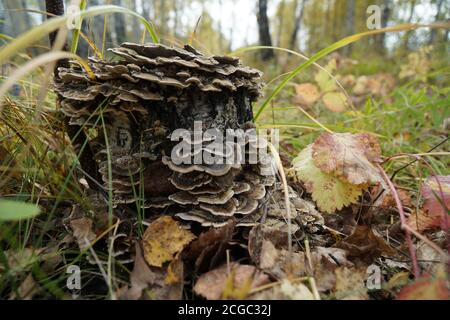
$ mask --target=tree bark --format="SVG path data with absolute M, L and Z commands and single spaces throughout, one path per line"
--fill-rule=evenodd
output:
M 443 0 L 439 0 L 437 4 L 437 10 L 434 21 L 439 21 L 442 8 L 442 6 L 444 2 Z M 437 32 L 437 29 L 434 28 L 432 29 L 431 30 L 429 42 L 429 45 L 433 44 L 435 41 L 436 36 Z
M 258 3 L 257 19 L 258 23 L 259 39 L 260 45 L 265 46 L 272 46 L 272 41 L 270 33 L 269 20 L 267 14 L 267 0 L 259 0 Z M 274 53 L 272 49 L 266 49 L 261 51 L 261 56 L 262 60 L 266 61 L 271 59 L 274 57 Z
M 57 16 L 64 15 L 64 4 L 62 0 L 46 0 L 45 3 L 46 5 L 47 19 L 51 19 L 53 16 Z M 61 59 L 56 62 L 54 70 L 55 80 L 58 80 L 57 69 L 63 66 L 67 68 L 69 64 L 67 59 Z M 54 43 L 58 32 L 58 30 L 55 31 L 49 34 L 50 47 L 51 45 L 52 47 Z M 62 49 L 63 51 L 67 51 L 67 46 L 65 43 Z

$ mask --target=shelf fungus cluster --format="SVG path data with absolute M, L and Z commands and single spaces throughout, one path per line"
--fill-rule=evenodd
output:
M 205 56 L 187 44 L 184 48 L 175 48 L 157 44 L 142 45 L 124 42 L 120 47 L 109 50 L 116 57 L 111 61 L 89 58 L 89 72 L 73 60 L 69 67 L 58 68 L 59 82 L 55 83 L 62 111 L 72 125 L 82 125 L 85 129 L 102 181 L 100 182 L 105 190 L 112 189 L 114 204 L 119 205 L 134 203 L 153 210 L 176 215 L 181 220 L 197 222 L 204 226 L 222 227 L 231 218 L 237 219 L 238 225 L 253 225 L 261 215 L 260 207 L 275 184 L 275 177 L 271 169 L 271 162 L 266 141 L 254 136 L 252 128 L 252 102 L 257 99 L 260 91 L 260 71 L 242 65 L 238 58 L 226 56 Z M 183 129 L 182 139 L 176 140 L 176 133 Z M 176 149 L 183 142 L 183 149 Z M 223 133 L 223 141 L 217 138 Z M 196 131 L 198 125 L 202 133 Z M 212 129 L 215 133 L 207 134 Z

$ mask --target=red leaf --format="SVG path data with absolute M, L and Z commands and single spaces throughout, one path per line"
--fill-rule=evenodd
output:
M 423 198 L 425 199 L 424 206 L 425 211 L 428 213 L 428 216 L 434 219 L 439 223 L 438 221 L 440 221 L 442 229 L 446 230 L 450 227 L 449 222 L 448 211 L 450 207 L 450 176 L 431 176 L 426 179 L 423 185 L 421 191 Z
M 424 275 L 411 284 L 402 288 L 397 297 L 398 300 L 448 300 L 450 296 L 445 277 L 434 278 L 429 275 Z

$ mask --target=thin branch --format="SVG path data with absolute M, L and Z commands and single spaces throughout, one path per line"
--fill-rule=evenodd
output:
M 416 279 L 420 277 L 420 272 L 418 264 L 415 249 L 411 237 L 411 228 L 408 228 L 405 215 L 403 209 L 402 203 L 393 183 L 384 170 L 381 165 L 377 164 L 378 168 L 389 187 L 391 191 L 397 206 L 400 215 L 401 227 L 405 230 L 405 234 L 413 266 L 414 274 Z

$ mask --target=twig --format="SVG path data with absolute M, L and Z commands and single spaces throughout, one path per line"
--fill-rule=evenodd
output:
M 380 164 L 377 164 L 378 168 L 389 187 L 391 191 L 397 206 L 400 215 L 401 227 L 405 230 L 405 234 L 413 266 L 414 274 L 415 278 L 418 278 L 420 276 L 420 272 L 418 264 L 415 249 L 411 237 L 411 228 L 407 228 L 406 218 L 404 214 L 403 207 L 401 201 L 397 192 L 391 180 L 387 175 L 383 168 L 382 168 Z
M 396 170 L 391 176 L 390 179 L 393 180 L 396 175 L 402 170 L 413 164 L 419 160 L 418 156 L 415 159 Z M 446 142 L 449 138 L 450 137 L 447 137 L 436 145 L 431 148 L 426 152 L 422 154 L 427 154 L 431 152 Z M 372 202 L 375 203 L 384 192 L 384 189 L 382 189 L 375 198 Z M 394 155 L 385 159 L 382 163 L 383 164 L 386 162 L 391 160 L 397 157 L 399 155 Z M 408 154 L 403 154 L 400 156 L 404 156 Z
M 396 175 L 402 170 L 418 161 L 420 159 L 416 158 L 415 159 L 408 163 L 398 169 L 392 174 L 390 179 L 393 180 Z M 431 152 L 446 142 L 449 138 L 450 137 L 446 137 L 446 138 L 430 149 L 425 153 L 429 153 Z M 394 157 L 396 156 L 392 156 L 385 159 L 383 163 L 389 161 Z

